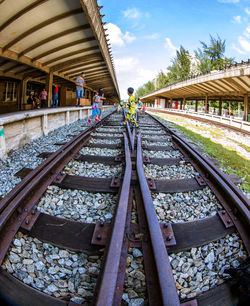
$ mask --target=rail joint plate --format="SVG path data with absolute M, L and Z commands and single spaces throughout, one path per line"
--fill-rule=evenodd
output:
M 101 222 L 97 222 L 95 226 L 95 227 L 92 238 L 91 243 L 91 244 L 96 245 L 98 245 L 105 246 L 107 242 L 109 235 L 110 237 L 110 232 L 111 224 L 109 223 Z
M 231 218 L 228 213 L 224 210 L 220 210 L 222 211 L 218 211 L 218 214 L 219 216 L 226 228 L 229 228 L 234 226 L 234 224 Z
M 147 178 L 147 182 L 150 190 L 154 191 L 155 189 L 156 191 L 156 187 L 154 179 L 150 178 Z
M 116 176 L 112 177 L 112 178 L 111 182 L 110 187 L 115 188 L 119 188 L 121 184 L 121 178 L 117 176 Z
M 53 183 L 58 184 L 62 183 L 62 182 L 66 176 L 66 174 L 64 173 L 59 173 L 55 179 L 54 179 Z
M 200 186 L 206 186 L 207 184 L 203 177 L 199 175 L 197 176 L 195 176 L 196 181 L 197 181 Z
M 160 224 L 160 226 L 162 233 L 163 237 L 166 247 L 168 247 L 176 245 L 176 241 L 172 227 L 173 226 L 169 223 L 162 223 L 164 224 Z
M 36 210 L 31 210 L 31 211 L 26 217 L 24 221 L 22 222 L 21 227 L 22 228 L 28 231 L 31 231 L 32 228 L 38 218 L 40 214 L 40 212 Z
M 143 161 L 144 164 L 148 164 L 151 163 L 150 158 L 148 156 L 144 156 Z

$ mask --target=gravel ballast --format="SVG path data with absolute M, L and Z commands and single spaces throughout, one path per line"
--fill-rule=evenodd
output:
M 44 152 L 54 152 L 61 147 L 53 144 L 59 142 L 64 142 L 68 141 L 73 137 L 69 137 L 66 135 L 73 134 L 77 134 L 76 130 L 83 131 L 89 126 L 86 117 L 85 119 L 77 121 L 69 125 L 66 125 L 55 130 L 50 132 L 48 135 L 40 137 L 30 142 L 8 154 L 8 157 L 4 161 L 0 160 L 0 196 L 3 197 L 15 187 L 21 180 L 13 175 L 24 167 L 31 168 L 36 168 L 44 160 L 38 157 L 38 155 Z M 104 116 L 114 110 L 110 110 L 103 113 Z
M 204 218 L 215 215 L 217 211 L 222 209 L 222 207 L 218 201 L 215 196 L 208 187 L 203 188 L 205 189 L 200 190 L 178 193 L 168 194 L 170 193 L 153 193 L 151 194 L 156 211 L 159 222 L 170 222 L 174 223 L 179 222 L 184 222 L 191 221 Z
M 113 212 L 116 204 L 117 199 L 117 195 L 106 193 L 92 193 L 85 191 L 80 190 L 62 189 L 56 186 L 49 186 L 47 190 L 43 196 L 38 203 L 37 208 L 40 212 L 46 213 L 51 215 L 76 221 L 83 222 L 91 223 L 95 223 L 99 221 L 110 222 L 113 216 Z
M 122 166 L 111 165 L 107 165 L 100 163 L 91 163 L 85 162 L 71 161 L 65 167 L 63 171 L 67 174 L 70 175 L 76 175 L 88 177 L 99 177 L 106 178 L 116 176 L 120 176 L 122 173 Z
M 193 248 L 187 251 L 169 255 L 178 294 L 181 299 L 189 298 L 193 298 L 197 295 L 210 289 L 224 282 L 224 278 L 229 278 L 228 274 L 223 271 L 231 266 L 235 268 L 243 261 L 247 258 L 247 254 L 244 249 L 242 241 L 236 233 L 231 235 L 227 235 L 226 237 L 197 248 Z
M 44 243 L 35 238 L 29 237 L 19 232 L 16 236 L 8 251 L 8 255 L 2 264 L 2 268 L 12 274 L 12 275 L 26 284 L 47 294 L 65 300 L 70 300 L 79 304 L 83 302 L 88 301 L 92 298 L 94 289 L 100 268 L 101 259 L 101 255 L 88 255 L 84 253 L 73 252 L 60 248 L 54 246 L 48 243 Z
M 195 173 L 195 171 L 191 165 L 189 164 L 183 164 L 167 166 L 161 166 L 150 164 L 146 165 L 144 165 L 144 170 L 146 177 L 151 177 L 155 179 L 175 179 L 190 178 L 194 177 Z

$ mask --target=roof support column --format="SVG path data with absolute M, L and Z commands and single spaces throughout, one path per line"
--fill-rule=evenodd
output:
M 198 112 L 198 100 L 196 98 L 195 103 L 195 112 Z
M 222 114 L 222 97 L 220 97 L 219 100 L 219 111 L 218 115 L 221 116 Z
M 21 81 L 20 88 L 20 110 L 24 109 L 24 105 L 26 101 L 26 95 L 27 79 L 25 78 Z
M 186 108 L 186 97 L 184 97 L 183 100 L 183 110 L 187 109 Z
M 48 94 L 47 96 L 48 100 L 48 107 L 51 107 L 52 103 L 52 94 L 53 78 L 53 72 L 50 72 L 46 77 L 46 82 L 45 87 Z
M 183 108 L 183 99 L 181 97 L 180 104 L 180 110 L 184 109 Z
M 205 98 L 205 112 L 208 113 L 209 111 L 209 106 L 208 99 L 208 95 L 206 95 Z
M 248 95 L 244 95 L 244 115 L 243 119 L 244 121 L 248 121 L 249 106 L 248 97 Z
M 238 102 L 238 117 L 241 117 L 241 102 Z
M 169 108 L 169 101 L 166 97 L 165 102 L 165 108 Z

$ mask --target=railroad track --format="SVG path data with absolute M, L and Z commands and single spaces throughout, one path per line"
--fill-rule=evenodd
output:
M 0 260 L 2 265 L 0 276 L 0 291 L 4 299 L 8 299 L 11 305 L 73 305 L 81 303 L 87 305 L 231 305 L 233 300 L 245 299 L 247 291 L 232 295 L 229 281 L 224 281 L 226 268 L 239 268 L 230 273 L 246 275 L 247 258 L 250 249 L 249 238 L 249 202 L 239 190 L 214 166 L 160 121 L 147 114 L 138 118 L 140 126 L 137 130 L 122 126 L 123 114 L 112 113 L 104 118 L 101 122 L 85 130 L 79 129 L 69 142 L 54 143 L 60 148 L 55 152 L 44 152 L 40 155 L 45 160 L 35 169 L 24 168 L 16 174 L 23 180 L 0 201 Z M 237 286 L 242 290 L 246 285 L 241 283 Z
M 240 133 L 244 135 L 250 135 L 249 126 L 248 128 L 248 123 L 243 121 L 235 121 L 231 119 L 232 120 L 222 117 L 220 117 L 220 121 L 214 120 L 209 119 L 211 118 L 207 118 L 200 116 L 196 116 L 187 113 L 173 112 L 167 110 L 163 110 L 159 109 L 149 108 L 149 111 L 153 113 L 158 113 L 174 115 L 183 117 L 209 124 L 210 125 L 214 125 L 220 127 L 221 127 Z M 222 122 L 226 120 L 230 123 L 229 124 L 225 123 Z M 243 129 L 243 127 L 244 123 L 245 125 Z M 217 118 L 219 118 L 218 115 Z

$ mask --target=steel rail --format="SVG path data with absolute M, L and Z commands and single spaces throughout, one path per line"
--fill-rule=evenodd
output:
M 125 231 L 126 222 L 128 206 L 130 185 L 132 170 L 132 165 L 129 147 L 128 138 L 124 132 L 124 139 L 125 159 L 126 163 L 124 177 L 117 209 L 113 226 L 110 242 L 103 272 L 103 276 L 98 294 L 96 305 L 100 306 L 107 305 L 113 305 L 116 288 L 117 279 L 119 271 L 119 267 L 122 250 L 122 247 Z
M 11 237 L 14 236 L 17 230 L 37 201 L 35 190 L 37 190 L 40 196 L 45 191 L 47 186 L 53 182 L 53 181 L 63 168 L 67 162 L 69 162 L 72 157 L 82 147 L 82 142 L 90 136 L 91 131 L 95 129 L 95 127 L 101 123 L 99 122 L 71 140 L 46 160 L 36 169 L 35 169 L 22 181 L 0 202 L 1 206 L 0 221 L 0 231 L 2 232 L 0 242 L 1 246 L 0 257 L 0 262 L 3 260 L 5 253 L 10 242 Z M 3 230 L 9 223 L 11 230 L 3 233 Z M 13 221 L 12 216 L 18 213 L 18 217 L 16 216 Z M 24 205 L 30 208 L 21 209 Z M 105 116 L 105 119 L 112 114 Z
M 207 171 L 216 182 L 218 184 L 219 184 L 226 196 L 228 196 L 230 199 L 240 211 L 242 215 L 246 220 L 249 225 L 250 223 L 250 219 L 249 202 L 247 199 L 243 200 L 243 195 L 241 196 L 240 197 L 239 192 L 234 192 L 234 190 L 232 190 L 230 182 L 226 180 L 225 176 L 218 170 L 216 171 L 212 166 L 206 162 L 208 161 L 198 153 L 188 144 L 179 138 L 174 135 L 173 134 L 173 139 L 179 143 L 185 150 L 192 153 L 192 158 L 194 158 L 198 164 Z
M 250 207 L 249 201 L 241 191 L 232 183 L 230 179 L 215 166 L 205 157 L 197 151 L 190 145 L 158 119 L 153 116 L 149 114 L 149 116 L 157 122 L 164 128 L 167 133 L 171 134 L 174 140 L 186 153 L 192 157 L 192 159 L 205 174 L 208 178 L 212 185 L 216 187 L 221 196 L 223 200 L 222 204 L 230 216 L 240 235 L 249 254 L 250 252 L 250 240 L 249 235 L 250 213 L 249 207 Z M 235 208 L 240 214 L 241 218 L 235 218 Z
M 206 158 L 203 156 L 197 151 L 196 154 L 207 164 L 222 178 L 233 191 L 245 204 L 248 208 L 249 209 L 250 209 L 250 205 L 249 201 L 234 183 L 222 172 L 215 166 Z M 173 135 L 178 139 L 182 140 L 183 143 L 187 146 L 192 150 L 194 151 L 194 150 L 190 144 L 189 144 L 185 141 L 181 139 L 182 138 L 175 133 L 175 132 L 170 129 L 163 123 L 157 118 L 156 118 L 152 116 L 155 120 L 161 124 L 169 133 Z
M 141 133 L 139 133 L 137 139 L 137 161 L 136 165 L 139 182 L 148 225 L 153 252 L 158 276 L 162 299 L 163 305 L 170 306 L 180 305 L 179 299 L 177 294 L 175 282 L 173 278 L 172 270 L 170 264 L 167 251 L 165 245 L 160 227 L 156 214 L 151 195 L 144 172 L 143 165 L 142 149 L 141 138 Z
M 224 127 L 230 130 L 231 130 L 245 134 L 250 135 L 250 131 L 247 130 L 240 127 L 239 127 L 218 121 L 210 119 L 210 117 L 205 117 L 195 116 L 191 114 L 193 113 L 182 113 L 174 112 L 166 110 L 167 111 L 163 110 L 149 109 L 150 112 L 155 113 L 160 113 L 178 116 L 187 118 L 198 121 L 207 123 L 211 125 L 215 125 L 220 127 Z M 226 120 L 230 122 L 230 119 L 221 116 L 220 119 L 221 120 Z M 244 121 L 240 122 L 237 123 L 241 124 L 240 123 L 244 124 Z
M 100 122 L 95 125 L 86 129 L 81 133 L 72 139 L 60 148 L 50 156 L 46 159 L 36 168 L 29 174 L 16 186 L 0 201 L 0 213 L 6 208 L 10 201 L 14 199 L 23 189 L 26 185 L 48 165 L 58 156 L 64 151 L 73 143 L 78 139 L 93 130 L 94 128 L 100 124 Z M 104 120 L 109 117 L 112 113 L 107 115 L 101 120 Z
M 190 145 L 174 132 L 158 119 L 150 115 L 153 118 L 159 123 L 166 129 L 168 133 L 172 134 L 173 139 L 176 141 L 196 160 L 203 169 L 210 174 L 223 189 L 230 198 L 230 202 L 231 200 L 241 212 L 249 225 L 250 223 L 250 202 L 238 188 L 233 184 L 229 178 L 216 167 L 206 158 L 203 156 Z
M 22 202 L 29 194 L 45 177 L 48 173 L 52 171 L 52 169 L 68 155 L 69 155 L 72 149 L 79 144 L 82 140 L 92 133 L 90 131 L 86 133 L 85 133 L 74 142 L 71 143 L 66 149 L 61 151 L 61 154 L 58 154 L 52 159 L 50 163 L 47 163 L 47 165 L 43 167 L 41 171 L 32 177 L 32 178 L 14 198 L 9 202 L 7 207 L 5 207 L 1 213 L 0 218 L 0 231 L 2 230 L 4 226 L 11 216 Z

